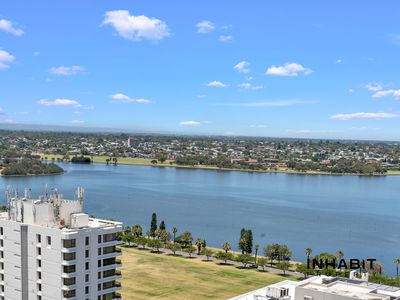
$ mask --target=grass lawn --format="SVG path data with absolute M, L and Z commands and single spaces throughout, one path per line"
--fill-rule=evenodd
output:
M 387 173 L 389 175 L 400 175 L 400 170 L 388 170 Z
M 232 266 L 225 266 L 217 265 L 213 262 L 204 262 L 199 259 L 191 259 L 180 257 L 176 257 L 164 254 L 154 254 L 144 250 L 139 250 L 136 248 L 123 248 L 123 254 L 121 258 L 123 264 L 121 270 L 123 275 L 121 282 L 123 287 L 121 293 L 124 299 L 208 299 L 225 299 L 237 295 L 277 282 L 287 279 L 294 279 L 288 276 L 284 277 L 276 274 L 265 272 L 265 273 L 252 270 L 242 270 Z

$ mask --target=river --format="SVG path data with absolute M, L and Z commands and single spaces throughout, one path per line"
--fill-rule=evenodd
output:
M 159 221 L 164 220 L 169 230 L 175 225 L 178 229 L 178 234 L 186 230 L 191 231 L 194 237 L 205 238 L 209 246 L 219 246 L 227 240 L 236 249 L 241 227 L 253 229 L 254 244 L 260 244 L 262 249 L 268 243 L 285 243 L 293 250 L 293 259 L 305 261 L 305 248 L 311 247 L 314 253 L 344 251 L 346 259 L 353 258 L 374 258 L 383 263 L 385 274 L 394 274 L 395 270 L 393 259 L 400 256 L 400 176 L 384 176 L 380 177 L 277 174 L 204 170 L 166 167 L 139 166 L 94 164 L 88 165 L 65 164 L 61 163 L 60 166 L 67 170 L 66 174 L 50 176 L 0 178 L 2 196 L 7 185 L 15 187 L 22 192 L 25 187 L 31 187 L 34 195 L 43 194 L 44 186 L 55 187 L 67 198 L 72 198 L 76 186 L 83 186 L 86 192 L 85 211 L 100 218 L 109 218 L 123 221 L 125 225 L 142 224 L 147 231 L 152 212 L 156 212 Z M 6 202 L 3 195 L 1 202 Z

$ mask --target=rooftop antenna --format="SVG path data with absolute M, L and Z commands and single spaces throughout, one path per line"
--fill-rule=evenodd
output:
M 75 195 L 77 199 L 78 201 L 79 199 L 80 204 L 82 204 L 84 199 L 84 191 L 83 187 L 78 187 L 76 190 Z

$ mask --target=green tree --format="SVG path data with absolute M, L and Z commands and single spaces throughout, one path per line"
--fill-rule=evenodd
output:
M 400 258 L 397 258 L 393 261 L 395 265 L 396 263 L 396 277 L 399 278 L 399 272 Z
M 181 248 L 179 244 L 177 243 L 172 243 L 168 245 L 168 248 L 172 251 L 174 256 L 177 254 L 175 253 L 181 249 Z
M 166 226 L 164 220 L 162 220 L 159 226 L 159 229 L 162 230 L 166 230 Z
M 252 230 L 248 229 L 242 228 L 240 233 L 239 246 L 240 251 L 241 249 L 242 254 L 246 253 L 248 254 L 252 253 L 253 243 L 253 239 Z
M 234 257 L 232 253 L 231 252 L 219 251 L 216 253 L 215 253 L 214 257 L 219 260 L 223 260 L 225 265 L 226 264 L 227 264 L 228 259 L 229 260 L 233 260 Z
M 259 257 L 257 260 L 257 266 L 261 267 L 263 272 L 264 270 L 265 272 L 265 268 L 267 264 L 267 259 L 263 257 Z
M 251 255 L 247 254 L 239 254 L 236 258 L 235 260 L 238 262 L 242 263 L 243 267 L 245 268 L 253 261 L 253 257 Z
M 161 248 L 162 244 L 160 240 L 156 239 L 150 239 L 148 242 L 148 246 L 154 250 L 152 251 L 160 252 L 159 249 Z
M 189 257 L 192 257 L 192 255 L 196 250 L 197 249 L 193 246 L 191 245 L 188 247 L 184 248 L 184 251 L 189 254 Z
M 165 230 L 159 230 L 161 229 L 157 230 L 157 237 L 164 245 L 165 247 L 167 244 L 171 239 L 171 234 Z
M 312 249 L 310 248 L 306 248 L 305 253 L 306 251 L 307 258 L 307 262 L 309 262 L 311 254 L 312 254 Z
M 226 253 L 230 251 L 231 250 L 231 246 L 228 242 L 224 242 L 226 243 L 223 243 L 222 248 Z
M 209 261 L 210 257 L 212 257 L 214 253 L 214 251 L 213 250 L 206 247 L 203 247 L 201 251 L 201 255 L 202 255 L 206 256 L 206 260 Z
M 131 247 L 131 243 L 135 241 L 135 237 L 131 232 L 127 232 L 122 235 L 122 241 L 126 243 L 128 243 L 128 247 Z
M 206 247 L 206 241 L 203 239 L 198 238 L 195 243 L 195 244 L 197 248 L 197 255 L 200 255 L 200 253 L 202 249 L 202 248 Z
M 300 273 L 304 275 L 304 279 L 305 279 L 309 276 L 307 275 L 312 275 L 314 272 L 315 271 L 309 268 L 308 269 L 306 264 L 297 264 L 296 268 L 296 272 Z
M 141 225 L 137 224 L 136 224 L 132 227 L 132 231 L 133 233 L 137 238 L 142 236 L 143 229 L 142 229 Z
M 286 276 L 286 272 L 289 268 L 290 267 L 290 263 L 287 261 L 281 261 L 277 264 L 277 268 L 283 271 L 283 275 Z
M 193 242 L 193 238 L 191 233 L 187 231 L 181 235 L 176 238 L 176 242 L 180 244 L 182 248 L 187 248 L 191 246 Z
M 173 235 L 173 243 L 175 243 L 176 239 L 176 234 L 178 230 L 177 227 L 173 227 L 172 229 Z
M 140 237 L 136 239 L 136 243 L 144 249 L 146 248 L 146 246 L 148 239 L 144 237 Z
M 156 213 L 153 213 L 151 218 L 150 231 L 151 234 L 150 235 L 151 237 L 155 237 L 155 232 L 157 229 L 157 217 Z

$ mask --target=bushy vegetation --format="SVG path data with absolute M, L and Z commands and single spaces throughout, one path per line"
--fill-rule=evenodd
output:
M 54 174 L 58 174 L 64 172 L 62 168 L 57 165 L 53 163 L 44 163 L 39 160 L 33 159 L 24 159 L 20 160 L 12 161 L 4 165 L 4 169 L 2 171 L 2 175 L 8 176 L 17 175 L 37 175 Z
M 91 163 L 91 161 L 90 157 L 80 156 L 74 156 L 73 158 L 72 156 L 71 163 Z

